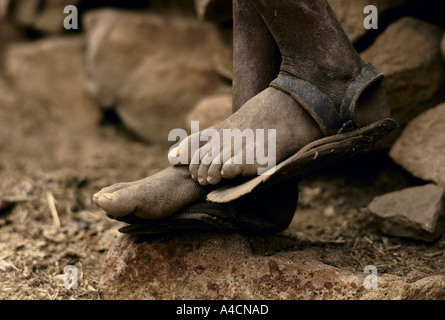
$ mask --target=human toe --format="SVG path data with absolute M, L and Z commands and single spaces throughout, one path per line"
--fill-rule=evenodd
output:
M 138 200 L 133 197 L 131 192 L 128 189 L 130 188 L 124 188 L 113 192 L 103 193 L 98 196 L 97 199 L 98 206 L 107 213 L 114 216 L 121 216 L 129 214 L 136 210 L 138 204 Z

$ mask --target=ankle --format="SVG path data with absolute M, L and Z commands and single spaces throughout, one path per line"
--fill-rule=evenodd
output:
M 385 91 L 381 84 L 376 85 L 378 86 L 372 86 L 366 90 L 359 99 L 356 108 L 355 114 L 356 120 L 359 126 L 365 126 L 370 124 L 376 121 L 390 117 L 390 109 L 388 101 L 386 95 Z
M 355 62 L 353 58 L 349 64 L 345 65 L 339 64 L 328 63 L 317 60 L 317 62 L 300 59 L 299 60 L 297 65 L 288 60 L 283 58 L 280 73 L 285 74 L 289 74 L 297 77 L 310 83 L 316 87 L 328 97 L 333 103 L 338 113 L 347 90 L 356 77 L 360 72 L 364 64 L 364 62 L 360 59 Z

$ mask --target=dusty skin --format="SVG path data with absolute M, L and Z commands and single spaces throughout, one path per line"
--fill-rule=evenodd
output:
M 117 230 L 122 224 L 108 218 L 91 202 L 91 195 L 98 187 L 118 181 L 133 180 L 156 173 L 168 164 L 165 154 L 167 150 L 127 140 L 109 128 L 97 128 L 93 125 L 84 125 L 82 132 L 66 126 L 57 126 L 57 130 L 36 127 L 21 137 L 20 151 L 17 143 L 5 149 L 0 164 L 2 168 L 0 183 L 2 193 L 21 198 L 21 202 L 8 202 L 2 197 L 0 217 L 0 296 L 2 300 L 21 299 L 42 300 L 101 299 L 102 294 L 98 287 L 102 264 L 111 244 L 119 234 Z M 361 273 L 366 265 L 376 265 L 380 274 L 396 274 L 411 282 L 427 276 L 443 274 L 445 270 L 444 260 L 445 242 L 443 238 L 431 244 L 384 236 L 374 226 L 368 212 L 364 209 L 374 196 L 420 183 L 380 155 L 372 155 L 323 172 L 300 183 L 300 201 L 292 224 L 285 233 L 299 234 L 295 244 L 296 250 L 304 250 L 312 258 L 348 271 Z M 77 290 L 66 290 L 62 284 L 65 265 L 75 265 L 79 271 L 79 285 Z M 55 227 L 46 198 L 47 190 L 54 196 L 61 227 Z M 32 148 L 36 137 L 46 142 L 44 148 Z M 16 120 L 33 122 L 26 113 Z M 98 152 L 93 146 L 98 142 L 104 147 Z M 67 156 L 65 145 L 75 150 Z M 360 168 L 366 164 L 370 170 L 364 171 Z M 7 133 L 0 130 L 0 134 L 3 138 Z
M 300 78 L 316 87 L 326 95 L 338 112 L 348 89 L 364 66 L 364 62 L 352 46 L 328 4 L 324 1 L 279 2 L 270 1 L 252 1 L 272 36 L 281 54 L 281 62 L 280 73 Z M 308 110 L 304 110 L 302 106 L 288 94 L 274 88 L 267 88 L 252 97 L 226 120 L 213 127 L 221 136 L 224 129 L 277 130 L 275 162 L 280 162 L 307 144 L 321 137 L 321 132 Z M 154 219 L 167 216 L 197 200 L 197 195 L 204 195 L 210 191 L 196 186 L 187 181 L 181 168 L 174 171 L 168 168 L 156 177 L 149 177 L 145 180 L 122 184 L 117 184 L 104 188 L 93 196 L 95 203 L 106 212 L 119 217 L 134 212 L 139 216 L 148 219 Z M 202 186 L 215 185 L 219 184 L 223 178 L 230 179 L 240 176 L 256 176 L 259 165 L 224 163 L 225 148 L 231 148 L 229 155 L 245 154 L 250 145 L 241 146 L 234 150 L 231 142 L 221 145 L 220 152 L 198 150 L 194 155 L 190 155 L 191 161 L 189 169 L 191 178 Z M 389 116 L 389 108 L 382 86 L 373 87 L 359 97 L 354 111 L 357 123 L 362 126 Z M 304 27 L 298 37 L 291 36 L 288 30 L 299 20 L 304 21 Z M 178 151 L 188 149 L 189 139 L 186 139 Z M 195 164 L 205 156 L 211 160 Z M 168 191 L 174 186 L 176 191 L 172 194 Z M 165 202 L 166 198 L 171 199 L 172 205 Z
M 39 300 L 102 299 L 102 293 L 98 287 L 103 262 L 112 243 L 119 235 L 117 229 L 124 225 L 108 218 L 92 202 L 91 195 L 103 185 L 110 185 L 117 181 L 136 180 L 157 173 L 169 164 L 166 156 L 168 149 L 144 144 L 130 139 L 113 127 L 99 125 L 99 115 L 96 109 L 85 109 L 85 117 L 72 117 L 62 122 L 49 121 L 43 108 L 23 105 L 23 109 L 5 106 L 0 112 L 0 141 L 9 141 L 2 144 L 0 183 L 1 197 L 0 208 L 0 296 L 1 300 L 22 299 Z M 414 179 L 388 159 L 386 153 L 375 153 L 352 160 L 309 177 L 300 184 L 299 204 L 292 223 L 284 234 L 296 234 L 295 250 L 305 250 L 309 257 L 344 270 L 361 273 L 366 265 L 376 265 L 380 274 L 392 274 L 405 277 L 406 281 L 412 282 L 427 276 L 444 274 L 445 270 L 444 258 L 445 242 L 443 238 L 431 244 L 386 236 L 376 229 L 370 215 L 365 209 L 374 196 L 423 183 Z M 63 285 L 64 269 L 66 265 L 75 265 L 79 271 L 79 285 L 77 290 L 66 290 Z M 56 226 L 47 199 L 48 192 L 53 195 L 61 227 Z
M 0 238 L 0 300 L 43 300 L 100 300 L 104 295 L 98 287 L 104 259 L 112 243 L 119 235 L 117 229 L 123 224 L 107 218 L 92 202 L 91 195 L 101 188 L 119 181 L 134 181 L 153 175 L 170 165 L 166 157 L 168 149 L 149 145 L 136 141 L 114 127 L 100 125 L 99 108 L 77 109 L 75 118 L 67 105 L 59 105 L 56 111 L 28 96 L 21 96 L 21 106 L 5 103 L 0 109 Z M 400 276 L 410 283 L 428 276 L 445 274 L 445 237 L 433 243 L 426 243 L 384 235 L 375 226 L 366 208 L 374 196 L 424 183 L 413 178 L 390 160 L 384 152 L 377 152 L 328 168 L 309 177 L 300 184 L 300 200 L 293 222 L 283 235 L 296 234 L 294 250 L 304 250 L 308 257 L 350 272 L 362 273 L 366 265 L 375 265 L 380 273 Z M 64 269 L 66 265 L 75 265 L 79 271 L 79 285 L 77 290 L 66 290 L 63 285 Z M 53 194 L 59 226 L 51 212 L 47 194 Z M 62 119 L 59 110 L 66 106 L 69 117 Z M 51 83 L 54 78 L 45 78 L 45 83 Z M 85 106 L 77 101 L 69 101 L 75 105 Z

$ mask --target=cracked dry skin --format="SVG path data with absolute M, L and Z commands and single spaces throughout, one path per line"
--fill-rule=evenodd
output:
M 264 35 L 264 24 L 276 44 L 282 54 L 280 72 L 296 76 L 316 86 L 332 100 L 337 111 L 350 84 L 360 71 L 364 63 L 352 46 L 328 4 L 324 0 L 291 2 L 267 0 L 269 1 L 252 1 L 253 6 L 244 10 L 256 10 L 263 22 L 259 28 Z M 276 129 L 277 133 L 276 161 L 279 162 L 306 144 L 320 137 L 320 132 L 314 121 L 295 100 L 277 89 L 267 88 L 260 92 L 255 92 L 255 96 L 243 104 L 231 117 L 213 127 L 220 132 L 225 129 Z M 186 179 L 183 166 L 174 171 L 170 168 L 156 176 L 130 183 L 111 186 L 102 190 L 94 196 L 94 202 L 109 214 L 119 216 L 135 212 L 136 215 L 149 219 L 164 217 L 196 201 L 196 195 L 205 195 L 210 189 L 201 189 Z M 240 175 L 249 176 L 257 174 L 258 164 L 231 164 L 224 167 L 221 160 L 211 164 L 190 164 L 190 177 L 202 186 L 217 185 L 225 178 L 234 178 Z M 359 124 L 364 125 L 389 116 L 389 109 L 383 88 L 379 86 L 366 91 L 361 97 L 357 107 L 356 117 Z M 297 38 L 288 31 L 296 21 L 304 21 L 302 30 Z M 233 148 L 230 142 L 227 146 L 223 144 L 219 152 L 210 153 L 210 159 L 220 159 L 219 155 L 224 154 L 224 148 Z M 230 154 L 247 153 L 249 146 L 245 145 L 237 150 L 230 150 Z M 171 199 L 171 204 L 163 203 L 165 198 Z M 199 152 L 197 156 L 188 154 L 192 158 L 200 158 Z M 187 189 L 192 190 L 187 196 Z M 155 181 L 162 178 L 166 181 Z

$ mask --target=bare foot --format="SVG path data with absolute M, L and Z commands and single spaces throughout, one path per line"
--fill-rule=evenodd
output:
M 194 155 L 195 159 L 201 154 L 206 156 L 210 162 L 203 163 L 201 155 L 197 164 L 191 164 L 189 168 L 182 166 L 167 168 L 152 176 L 134 182 L 120 183 L 104 188 L 93 196 L 94 203 L 110 215 L 121 216 L 132 213 L 141 218 L 148 219 L 157 219 L 169 216 L 190 204 L 204 198 L 214 188 L 205 186 L 219 184 L 222 179 L 230 179 L 239 176 L 252 176 L 258 174 L 258 168 L 263 167 L 264 163 L 238 164 L 232 161 L 237 154 L 245 156 L 248 149 L 245 144 L 235 145 L 230 143 L 221 145 L 218 152 L 199 152 L 205 149 L 206 143 Z M 273 88 L 268 88 L 250 100 L 235 113 L 226 120 L 211 128 L 217 132 L 222 133 L 226 128 L 251 129 L 276 129 L 276 162 L 278 163 L 304 146 L 322 136 L 321 130 L 309 114 L 288 94 Z M 366 125 L 375 121 L 389 116 L 389 110 L 384 92 L 381 86 L 371 87 L 364 92 L 359 102 L 360 107 L 357 117 L 360 125 Z M 223 154 L 228 149 L 233 156 L 228 162 L 224 163 Z M 187 139 L 182 142 L 188 145 Z
M 313 85 L 329 99 L 338 114 L 348 89 L 350 85 L 360 73 L 365 64 L 354 49 L 347 36 L 328 4 L 325 0 L 278 1 L 274 0 L 251 0 L 255 7 L 261 15 L 276 43 L 281 54 L 280 74 L 286 76 L 292 76 Z M 267 88 L 247 102 L 236 112 L 226 120 L 200 133 L 212 138 L 202 144 L 198 150 L 190 152 L 192 142 L 197 137 L 193 135 L 184 140 L 175 151 L 170 154 L 171 159 L 177 156 L 181 157 L 181 152 L 187 152 L 191 177 L 202 185 L 217 185 L 223 179 L 228 179 L 240 176 L 255 176 L 263 165 L 258 157 L 249 162 L 247 156 L 252 154 L 254 149 L 261 147 L 257 140 L 238 144 L 222 139 L 225 130 L 254 131 L 259 130 L 276 130 L 275 151 L 272 147 L 277 164 L 307 144 L 321 137 L 324 133 L 306 109 L 285 92 L 272 88 Z M 357 125 L 362 126 L 389 116 L 389 108 L 381 84 L 377 82 L 368 87 L 361 95 L 357 102 L 354 115 Z M 270 142 L 262 146 L 263 151 L 269 150 Z M 219 147 L 214 140 L 215 136 L 220 138 Z M 298 36 L 290 30 L 298 30 Z
M 132 213 L 140 218 L 149 219 L 159 219 L 173 214 L 187 205 L 197 201 L 204 197 L 210 190 L 201 186 L 190 178 L 190 174 L 187 168 L 183 167 L 169 167 L 156 174 L 141 180 L 125 183 L 118 183 L 104 188 L 93 196 L 93 202 L 107 213 L 114 216 L 123 216 Z
M 314 121 L 292 97 L 282 91 L 272 88 L 268 88 L 247 102 L 236 112 L 224 121 L 210 128 L 200 132 L 201 136 L 213 136 L 211 142 L 202 144 L 200 149 L 189 157 L 191 178 L 203 186 L 219 184 L 222 179 L 229 179 L 241 176 L 252 176 L 258 174 L 258 169 L 266 167 L 272 163 L 265 163 L 257 157 L 258 153 L 265 156 L 268 160 L 272 159 L 268 153 L 271 143 L 275 144 L 272 166 L 286 158 L 305 145 L 323 135 Z M 250 132 L 255 138 L 248 143 L 244 138 L 243 143 L 236 143 L 226 138 L 227 129 L 236 129 L 240 132 Z M 183 141 L 173 155 L 181 156 L 181 150 L 188 150 L 191 141 L 197 137 L 192 135 Z M 255 135 L 258 129 L 263 131 L 265 137 L 264 142 Z M 266 139 L 269 135 L 270 129 L 274 130 L 276 135 L 272 142 Z M 215 147 L 214 136 L 220 137 L 220 141 Z M 247 161 L 247 155 L 251 155 L 254 161 Z
M 281 72 L 293 75 L 314 85 L 333 102 L 338 111 L 350 83 L 359 73 L 364 63 L 353 48 L 329 6 L 325 0 L 278 1 L 274 0 L 251 0 L 266 24 L 282 54 Z M 241 155 L 243 160 L 250 152 L 251 144 L 241 144 L 237 146 L 229 142 L 211 150 L 208 143 L 203 144 L 197 152 L 190 156 L 190 167 L 170 167 L 153 176 L 134 182 L 117 184 L 103 189 L 93 197 L 93 201 L 110 215 L 120 216 L 132 213 L 144 219 L 157 219 L 165 217 L 202 198 L 212 190 L 208 185 L 216 185 L 224 178 L 256 175 L 263 165 L 256 157 L 252 163 L 239 164 L 234 161 L 225 163 L 224 155 L 231 154 L 231 158 Z M 269 129 L 276 130 L 276 138 L 275 161 L 278 163 L 305 145 L 321 137 L 321 131 L 311 116 L 290 96 L 282 91 L 272 88 L 267 88 L 248 101 L 236 112 L 226 120 L 211 128 L 221 136 L 224 136 L 224 129 L 254 130 L 263 129 L 265 136 Z M 372 87 L 364 93 L 358 104 L 356 119 L 361 126 L 389 116 L 389 109 L 382 87 Z M 270 149 L 268 144 L 263 146 L 264 151 Z M 209 133 L 211 129 L 201 133 Z M 297 37 L 294 31 L 298 31 Z

